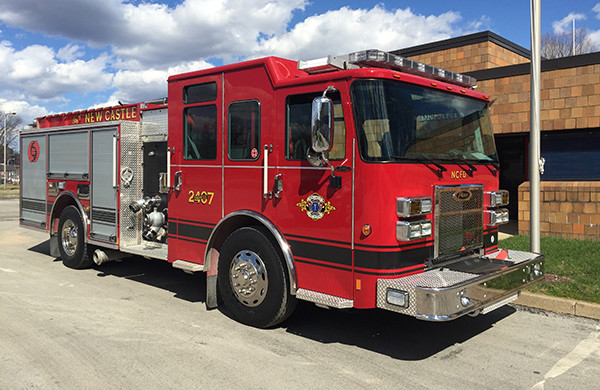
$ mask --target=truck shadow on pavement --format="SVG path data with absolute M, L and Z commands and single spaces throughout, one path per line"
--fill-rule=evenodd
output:
M 140 256 L 130 256 L 118 261 L 111 261 L 86 271 L 97 272 L 97 277 L 107 277 L 111 276 L 123 278 L 154 287 L 157 287 L 174 293 L 174 297 L 193 303 L 201 302 L 205 302 L 206 282 L 205 273 L 189 274 L 174 268 L 170 264 L 165 261 L 146 259 Z M 47 240 L 28 249 L 31 251 L 50 256 L 50 251 L 49 240 Z M 53 262 L 62 262 L 61 258 L 55 258 Z
M 430 322 L 379 309 L 362 310 L 358 309 L 347 310 L 321 309 L 308 302 L 299 302 L 295 312 L 284 324 L 287 328 L 287 332 L 323 343 L 337 343 L 352 345 L 397 359 L 412 361 L 426 359 L 456 344 L 460 344 L 491 328 L 498 322 L 516 312 L 514 308 L 506 306 L 487 314 L 474 317 L 465 316 L 452 321 L 439 323 Z
M 337 343 L 351 345 L 396 359 L 410 361 L 423 360 L 470 339 L 491 328 L 498 322 L 516 312 L 514 308 L 506 306 L 487 314 L 474 317 L 465 316 L 449 322 L 436 323 L 418 320 L 414 318 L 395 313 L 377 309 L 363 310 L 357 309 L 341 310 L 320 308 L 309 302 L 299 301 L 295 313 L 279 326 L 290 334 L 327 344 Z M 119 277 L 172 292 L 175 297 L 192 303 L 205 302 L 206 279 L 205 273 L 189 274 L 174 268 L 167 262 L 147 259 L 137 256 L 132 256 L 119 261 L 112 261 L 87 271 L 96 272 L 98 277 Z M 28 249 L 29 250 L 49 255 L 49 243 L 46 241 Z M 231 317 L 227 310 L 220 305 L 219 310 L 223 315 Z M 452 357 L 452 350 L 447 355 L 440 355 L 440 359 Z

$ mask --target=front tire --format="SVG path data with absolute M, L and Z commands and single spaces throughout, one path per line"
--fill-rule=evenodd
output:
M 60 215 L 58 232 L 59 250 L 64 265 L 70 268 L 77 269 L 89 268 L 93 266 L 92 251 L 92 247 L 85 242 L 85 232 L 82 218 L 77 208 L 73 206 L 67 206 Z
M 261 328 L 271 327 L 285 320 L 293 311 L 296 305 L 296 298 L 289 293 L 289 282 L 285 269 L 281 253 L 275 247 L 264 230 L 256 227 L 244 227 L 233 232 L 223 243 L 218 265 L 218 284 L 220 294 L 225 305 L 235 319 L 242 323 Z

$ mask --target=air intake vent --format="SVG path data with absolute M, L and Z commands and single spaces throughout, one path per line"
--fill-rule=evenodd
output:
M 436 257 L 448 255 L 483 246 L 483 185 L 470 185 L 468 186 L 436 186 L 435 253 Z

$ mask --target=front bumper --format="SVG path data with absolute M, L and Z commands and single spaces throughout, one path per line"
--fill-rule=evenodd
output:
M 418 274 L 396 279 L 377 279 L 377 307 L 413 316 L 420 319 L 432 321 L 445 321 L 454 319 L 466 314 L 487 313 L 517 298 L 521 289 L 542 279 L 544 275 L 544 257 L 540 254 L 510 250 L 500 250 L 484 256 L 472 257 L 442 268 L 434 269 Z M 405 296 L 401 307 L 396 300 L 389 298 L 390 289 L 392 294 Z

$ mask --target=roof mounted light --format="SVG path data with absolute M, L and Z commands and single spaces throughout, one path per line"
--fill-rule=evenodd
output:
M 371 67 L 393 69 L 429 78 L 448 82 L 465 87 L 472 88 L 476 88 L 476 81 L 473 77 L 453 72 L 399 56 L 383 51 L 375 49 L 371 49 L 338 56 L 329 56 L 312 60 L 298 62 L 298 69 L 314 74 L 347 69 L 352 69 L 364 67 Z
M 453 72 L 399 56 L 390 53 L 375 49 L 349 53 L 348 63 L 360 66 L 384 67 L 385 68 L 394 69 L 427 77 L 449 82 L 466 87 L 476 87 L 476 81 L 473 77 Z

